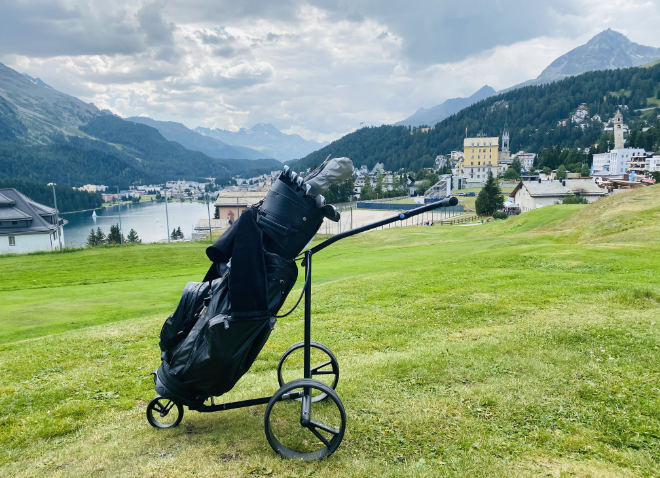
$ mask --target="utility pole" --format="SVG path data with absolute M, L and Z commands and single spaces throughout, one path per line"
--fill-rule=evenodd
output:
M 119 186 L 117 186 L 117 196 L 118 206 L 119 226 L 120 240 L 120 244 L 123 245 L 122 225 L 121 220 L 121 214 L 120 210 L 121 206 L 120 203 Z
M 52 187 L 54 201 L 55 215 L 58 240 L 59 245 L 59 249 L 61 252 L 62 248 L 62 245 L 60 225 L 59 214 L 57 206 L 55 186 L 57 184 L 52 182 L 47 185 Z
M 167 197 L 167 190 L 165 187 L 165 203 L 166 215 L 166 219 L 167 237 L 168 243 L 170 243 L 170 239 L 169 222 L 168 212 Z
M 209 226 L 209 234 L 211 243 L 213 242 L 212 235 L 211 220 L 210 213 L 209 196 L 208 192 L 206 193 L 207 205 L 208 222 Z

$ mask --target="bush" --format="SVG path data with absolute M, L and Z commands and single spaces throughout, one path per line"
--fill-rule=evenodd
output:
M 587 201 L 585 197 L 575 195 L 571 195 L 563 198 L 562 204 L 587 204 Z
M 506 212 L 502 211 L 495 211 L 492 216 L 495 219 L 507 219 L 508 215 Z

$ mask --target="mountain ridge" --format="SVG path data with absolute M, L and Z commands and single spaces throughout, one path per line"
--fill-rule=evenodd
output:
M 233 146 L 212 137 L 206 136 L 188 128 L 184 125 L 180 123 L 171 121 L 161 121 L 146 117 L 127 117 L 126 120 L 146 125 L 157 129 L 166 140 L 175 141 L 190 150 L 201 152 L 211 157 L 216 158 L 251 159 L 264 159 L 268 157 L 253 149 L 240 146 Z
M 28 179 L 39 182 L 49 182 L 56 178 L 61 183 L 80 185 L 87 183 L 98 183 L 127 185 L 137 181 L 162 182 L 168 179 L 214 177 L 227 181 L 232 175 L 255 170 L 262 172 L 280 168 L 280 163 L 274 160 L 252 160 L 231 158 L 214 158 L 197 151 L 190 151 L 178 143 L 166 140 L 156 128 L 128 121 L 99 109 L 72 96 L 57 91 L 41 80 L 20 73 L 0 63 L 0 155 L 3 161 L 0 178 Z
M 326 144 L 303 138 L 296 134 L 287 134 L 280 131 L 271 124 L 267 123 L 258 123 L 250 128 L 242 128 L 238 131 L 234 132 L 226 130 L 197 127 L 194 131 L 234 146 L 248 147 L 280 161 L 286 161 L 303 157 Z
M 426 126 L 433 126 L 444 119 L 471 105 L 496 93 L 494 89 L 487 85 L 485 85 L 468 97 L 463 97 L 451 98 L 438 105 L 428 108 L 420 108 L 411 116 L 394 124 L 397 126 L 409 126 L 413 127 Z

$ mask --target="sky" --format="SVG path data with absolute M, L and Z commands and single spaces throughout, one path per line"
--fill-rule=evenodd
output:
M 421 107 L 432 107 L 452 97 L 468 96 L 485 84 L 499 90 L 536 77 L 551 61 L 609 27 L 622 33 L 635 42 L 660 48 L 660 3 L 656 0 L 452 0 L 324 0 L 314 1 L 292 0 L 0 0 L 0 63 L 40 79 L 56 89 L 124 117 L 145 115 L 158 120 L 180 122 L 191 128 L 199 126 L 232 130 L 269 122 L 282 131 L 318 141 L 331 141 L 362 126 L 393 123 L 409 116 Z

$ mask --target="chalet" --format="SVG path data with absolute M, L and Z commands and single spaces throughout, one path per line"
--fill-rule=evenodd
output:
M 541 207 L 561 203 L 563 198 L 572 194 L 571 190 L 562 184 L 562 182 L 553 180 L 547 181 L 539 180 L 535 181 L 521 181 L 510 194 L 513 199 L 514 203 L 520 207 L 521 212 L 526 212 Z
M 597 185 L 593 179 L 589 178 L 590 179 L 571 179 L 562 182 L 574 195 L 584 197 L 589 204 L 603 197 L 608 195 L 608 190 Z
M 24 253 L 36 251 L 44 251 L 59 249 L 64 242 L 63 235 L 63 229 L 64 221 L 58 218 L 56 210 L 32 200 L 13 188 L 0 188 L 0 254 L 9 253 Z
M 215 214 L 218 219 L 225 220 L 230 224 L 234 222 L 249 206 L 258 202 L 265 198 L 267 191 L 221 191 L 218 195 L 214 204 L 216 212 Z

